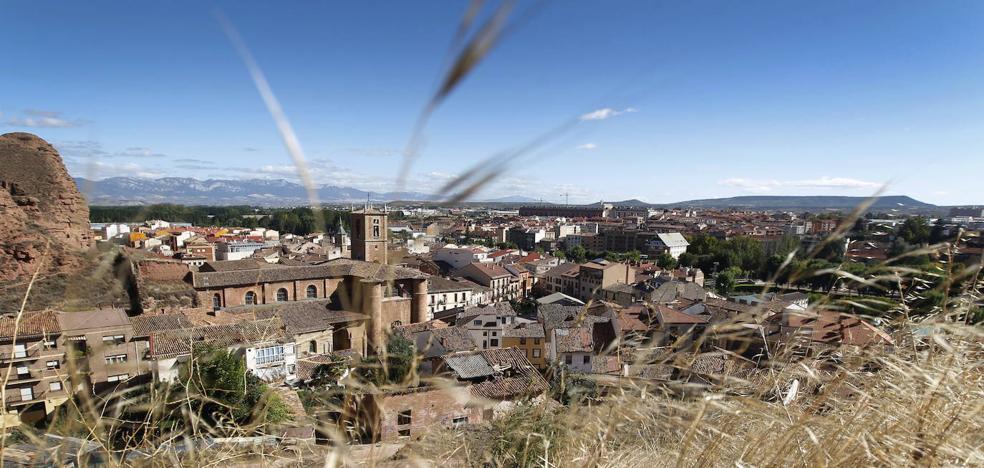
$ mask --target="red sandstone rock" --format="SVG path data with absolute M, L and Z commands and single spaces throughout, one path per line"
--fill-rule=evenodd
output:
M 0 136 L 0 280 L 15 280 L 28 276 L 34 272 L 43 254 L 46 244 L 50 242 L 49 258 L 43 269 L 53 271 L 72 271 L 79 263 L 75 254 L 91 247 L 92 241 L 88 227 L 89 210 L 86 202 L 68 173 L 58 152 L 43 139 L 29 133 L 9 133 Z

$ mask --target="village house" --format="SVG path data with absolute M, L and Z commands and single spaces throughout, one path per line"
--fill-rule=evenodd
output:
M 467 330 L 471 335 L 473 340 L 481 349 L 496 348 L 503 346 L 502 341 L 503 332 L 506 327 L 523 320 L 518 318 L 516 313 L 509 303 L 502 302 L 483 307 L 474 307 L 466 309 L 458 314 L 454 326 Z
M 492 303 L 517 299 L 522 298 L 522 279 L 514 275 L 501 266 L 494 264 L 473 262 L 455 271 L 455 275 L 467 278 L 491 290 L 491 299 Z
M 517 348 L 456 352 L 445 355 L 436 369 L 437 374 L 447 379 L 447 383 L 438 383 L 387 391 L 378 391 L 356 396 L 349 412 L 340 423 L 354 428 L 358 439 L 364 442 L 390 442 L 406 438 L 415 438 L 438 427 L 456 427 L 490 421 L 522 402 L 538 402 L 549 387 L 545 379 Z
M 217 348 L 230 350 L 243 358 L 248 369 L 263 380 L 292 380 L 296 378 L 296 360 L 295 345 L 286 334 L 282 322 L 278 317 L 263 320 L 247 321 L 223 325 L 212 325 L 159 331 L 149 333 L 147 357 L 152 361 L 151 372 L 155 382 L 172 382 L 179 378 L 187 363 L 191 358 L 196 347 L 205 345 Z
M 432 320 L 437 312 L 454 309 L 476 306 L 488 303 L 491 299 L 491 290 L 471 281 L 463 279 L 453 279 L 433 276 L 428 279 L 428 312 L 426 320 Z
M 545 334 L 542 323 L 534 322 L 529 323 L 515 323 L 504 328 L 501 335 L 503 348 L 515 348 L 521 350 L 532 364 L 539 369 L 546 369 L 548 365 Z
M 635 268 L 627 264 L 597 259 L 583 264 L 568 263 L 562 264 L 548 271 L 542 280 L 542 289 L 548 293 L 559 292 L 576 298 L 582 301 L 587 301 L 595 297 L 604 297 L 603 289 L 619 284 L 631 284 L 635 282 Z

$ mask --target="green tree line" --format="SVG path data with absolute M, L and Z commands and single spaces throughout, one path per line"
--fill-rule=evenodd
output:
M 246 206 L 190 206 L 171 204 L 158 204 L 145 206 L 90 206 L 90 222 L 99 223 L 119 222 L 124 223 L 136 223 L 158 219 L 173 222 L 181 222 L 190 223 L 196 226 L 213 226 L 253 228 L 262 227 L 276 230 L 282 233 L 290 233 L 304 235 L 316 232 L 332 232 L 340 222 L 347 230 L 349 226 L 349 212 L 327 208 L 321 208 L 321 224 L 319 225 L 315 210 L 306 207 L 290 208 L 261 208 Z

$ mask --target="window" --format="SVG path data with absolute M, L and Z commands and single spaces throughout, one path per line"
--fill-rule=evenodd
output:
M 127 362 L 127 354 L 118 354 L 114 355 L 107 355 L 105 358 L 105 364 L 111 364 L 122 363 Z
M 24 366 L 18 366 L 16 370 L 18 376 L 25 376 L 29 374 L 29 370 L 28 367 Z
M 47 349 L 56 349 L 57 345 L 56 341 L 52 340 L 45 340 L 43 344 L 44 348 Z
M 534 338 L 534 345 L 539 345 L 540 343 L 540 339 L 538 338 Z
M 117 345 L 122 344 L 125 340 L 125 335 L 107 335 L 102 337 L 103 345 Z
M 221 296 L 217 293 L 215 294 L 214 294 L 212 298 L 212 302 L 213 310 L 217 310 L 221 308 Z
M 541 356 L 541 349 L 537 348 L 533 348 L 535 349 L 532 349 L 532 357 L 535 358 L 540 358 Z
M 61 391 L 62 389 L 62 383 L 58 381 L 53 381 L 49 383 L 49 391 Z
M 521 345 L 525 345 L 526 343 L 526 338 L 521 338 L 520 337 L 519 342 Z
M 22 344 L 14 344 L 13 358 L 23 358 L 27 356 L 26 346 Z
M 256 349 L 256 364 L 265 364 L 278 362 L 282 362 L 284 359 L 284 347 L 281 345 L 277 345 L 264 348 Z
M 583 355 L 583 364 L 590 364 L 591 360 L 591 358 L 589 355 L 585 355 L 584 357 Z
M 412 410 L 408 409 L 409 410 L 400 411 L 397 416 L 397 425 L 407 425 L 411 424 L 412 420 Z
M 572 355 L 566 355 L 565 358 L 565 362 L 567 365 L 571 365 L 573 363 L 573 359 Z
M 491 347 L 495 347 L 499 346 L 499 340 L 497 339 L 490 339 L 490 345 Z
M 111 375 L 107 377 L 107 382 L 121 382 L 129 379 L 129 375 L 125 373 L 123 374 Z
M 309 342 L 309 353 L 313 354 L 317 353 L 317 342 L 313 340 Z
M 477 326 L 481 326 L 482 322 L 480 319 L 479 320 L 475 320 L 473 321 L 473 325 Z
M 317 287 L 313 285 L 309 285 L 306 289 L 306 297 L 309 298 L 317 298 Z
M 60 361 L 56 360 L 51 360 L 46 362 L 46 368 L 49 369 L 59 369 L 60 367 Z
M 276 301 L 279 302 L 286 302 L 288 299 L 288 293 L 286 289 L 285 288 L 281 288 L 277 290 L 276 295 Z
M 398 436 L 401 437 L 410 437 L 410 430 L 408 427 L 407 429 L 403 429 L 398 431 Z
M 459 416 L 461 417 L 457 417 L 453 418 L 452 423 L 454 427 L 458 427 L 464 425 L 468 423 L 468 417 L 466 416 Z
M 255 305 L 256 303 L 256 293 L 252 291 L 248 291 L 245 295 L 245 299 L 244 301 L 246 305 Z
M 380 235 L 380 228 L 378 225 L 374 225 L 373 228 L 373 237 L 378 238 Z

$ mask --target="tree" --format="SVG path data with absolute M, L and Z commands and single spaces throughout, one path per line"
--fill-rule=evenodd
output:
M 929 243 L 933 244 L 937 244 L 943 242 L 947 240 L 945 222 L 940 218 L 933 224 L 932 229 L 929 236 Z
M 413 343 L 399 335 L 390 335 L 387 343 L 385 357 L 378 355 L 363 359 L 356 372 L 363 380 L 374 383 L 377 387 L 389 384 L 398 385 L 405 384 L 411 376 L 414 369 L 416 355 Z
M 641 261 L 641 253 L 637 250 L 633 250 L 625 253 L 622 257 L 623 260 L 628 262 L 634 264 L 638 265 Z
M 921 216 L 914 216 L 906 219 L 900 228 L 898 233 L 900 237 L 909 243 L 917 245 L 927 243 L 930 237 L 930 228 L 926 219 Z
M 572 247 L 568 252 L 568 256 L 573 262 L 580 263 L 584 263 L 587 259 L 587 252 L 585 248 L 579 245 Z
M 684 252 L 679 256 L 678 263 L 683 266 L 690 267 L 696 266 L 698 258 L 695 254 L 688 252 Z
M 659 267 L 664 269 L 671 270 L 677 268 L 679 262 L 668 253 L 663 253 L 656 257 L 656 262 Z
M 194 351 L 193 358 L 180 381 L 184 392 L 193 406 L 197 415 L 210 426 L 232 423 L 239 427 L 267 423 L 277 423 L 289 419 L 290 413 L 283 401 L 276 397 L 257 376 L 248 370 L 243 358 L 225 349 L 218 349 L 199 345 Z M 183 414 L 181 407 L 174 407 L 172 413 Z
M 316 366 L 312 373 L 311 380 L 307 383 L 313 387 L 329 387 L 337 385 L 338 381 L 344 374 L 348 367 L 345 359 L 335 356 L 333 356 L 329 362 Z
M 715 288 L 718 293 L 726 296 L 732 293 L 737 283 L 737 276 L 741 273 L 736 268 L 731 267 L 717 274 L 715 282 Z
M 566 259 L 566 255 L 564 251 L 562 250 L 556 250 L 551 254 L 555 257 L 561 259 Z

